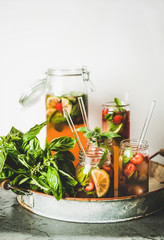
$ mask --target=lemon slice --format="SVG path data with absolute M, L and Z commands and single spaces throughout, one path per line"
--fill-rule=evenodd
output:
M 50 119 L 48 118 L 52 116 L 51 115 L 57 110 L 54 108 L 50 108 L 46 110 L 47 119 Z
M 69 100 L 66 98 L 62 98 L 62 104 L 63 108 L 67 108 L 69 114 L 70 114 L 72 109 L 72 105 L 70 103 L 69 105 Z
M 110 178 L 108 174 L 105 170 L 101 169 L 95 169 L 91 171 L 91 175 L 94 183 L 95 185 L 96 192 L 98 197 L 103 197 L 107 192 L 109 188 L 110 184 Z
M 121 124 L 119 124 L 117 128 L 112 132 L 116 133 L 119 133 L 122 128 L 123 124 L 122 122 Z
M 57 103 L 60 102 L 60 98 L 59 98 L 55 96 L 49 96 L 46 101 L 46 105 L 47 109 L 52 108 L 54 108 Z
M 111 121 L 107 121 L 108 127 L 109 127 L 109 131 L 111 131 L 115 133 L 119 133 L 121 130 L 123 126 L 123 123 L 121 123 L 118 125 L 112 124 L 114 123 Z M 114 127 L 112 126 L 114 125 Z

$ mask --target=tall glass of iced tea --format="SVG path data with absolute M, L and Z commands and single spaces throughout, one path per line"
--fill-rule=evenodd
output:
M 143 141 L 141 145 L 139 147 L 139 141 L 134 139 L 128 139 L 122 141 L 120 146 L 119 165 L 119 179 L 118 190 L 119 196 L 140 195 L 140 194 L 148 192 L 149 172 L 149 162 L 148 149 L 148 145 L 147 141 Z
M 102 105 L 102 132 L 104 132 L 109 131 L 114 132 L 121 136 L 113 139 L 114 159 L 113 165 L 114 167 L 114 180 L 115 196 L 117 196 L 118 184 L 118 167 L 119 157 L 120 147 L 120 143 L 123 139 L 127 139 L 130 138 L 130 105 L 118 100 L 116 98 L 114 102 L 109 102 L 105 104 Z

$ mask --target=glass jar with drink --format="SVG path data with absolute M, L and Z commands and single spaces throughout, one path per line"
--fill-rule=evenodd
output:
M 46 73 L 45 79 L 40 80 L 28 93 L 24 94 L 20 101 L 23 105 L 27 105 L 28 103 L 33 102 L 38 99 L 41 94 L 45 93 L 46 118 L 48 122 L 47 125 L 47 138 L 50 143 L 54 138 L 64 136 L 68 136 L 73 137 L 73 135 L 62 110 L 66 107 L 70 115 L 76 128 L 84 126 L 83 120 L 78 101 L 78 97 L 82 97 L 85 108 L 87 114 L 88 112 L 88 99 L 87 84 L 85 83 L 90 83 L 91 90 L 94 90 L 94 87 L 89 78 L 89 73 L 85 67 L 79 68 L 66 68 L 62 67 L 60 68 L 50 68 Z M 75 157 L 74 165 L 77 166 L 78 160 L 79 150 L 77 144 L 76 144 L 72 151 Z M 86 139 L 82 133 L 78 133 L 82 143 L 85 148 L 86 145 Z
M 122 141 L 120 146 L 119 165 L 119 177 L 118 190 L 119 196 L 140 195 L 140 194 L 148 192 L 149 174 L 149 165 L 148 146 L 148 142 L 144 140 L 139 146 L 139 141 L 134 139 L 127 139 Z
M 114 181 L 115 183 L 115 194 L 117 197 L 118 181 L 118 163 L 120 147 L 120 142 L 124 139 L 128 139 L 130 136 L 130 105 L 125 103 L 117 98 L 116 99 L 115 97 L 114 102 L 109 102 L 105 104 L 102 105 L 102 132 L 110 131 L 116 133 L 120 136 L 113 139 L 114 159 L 114 164 L 113 162 L 114 167 L 115 177 Z
M 96 147 L 91 144 L 89 144 L 85 150 L 86 156 L 81 152 L 80 151 L 79 158 L 79 162 L 76 168 L 76 177 L 80 185 L 79 190 L 77 194 L 77 197 L 93 198 L 112 197 L 114 196 L 114 175 L 113 166 L 111 162 L 112 157 L 112 153 L 109 150 Z

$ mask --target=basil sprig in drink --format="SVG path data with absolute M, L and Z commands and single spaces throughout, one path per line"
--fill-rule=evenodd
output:
M 118 137 L 118 134 L 112 132 L 108 132 L 102 133 L 99 127 L 95 127 L 95 129 L 91 130 L 86 127 L 82 127 L 77 129 L 78 132 L 84 133 L 84 137 L 88 138 L 88 143 L 85 151 L 87 156 L 84 156 L 80 151 L 79 158 L 79 162 L 76 168 L 76 178 L 80 186 L 77 196 L 80 197 L 114 197 L 114 174 L 112 162 L 113 158 L 112 146 L 110 143 L 110 148 L 106 150 L 105 141 L 112 143 L 112 138 Z
M 122 102 L 117 98 L 116 99 L 115 97 L 114 102 L 110 102 L 102 105 L 102 131 L 104 132 L 108 131 L 116 133 L 120 136 L 113 139 L 114 159 L 114 164 L 113 162 L 114 168 L 115 176 L 114 183 L 115 181 L 114 186 L 116 194 L 117 196 L 118 182 L 118 163 L 120 147 L 120 142 L 125 139 L 128 139 L 130 136 L 130 111 L 129 104 L 124 104 L 126 103 Z

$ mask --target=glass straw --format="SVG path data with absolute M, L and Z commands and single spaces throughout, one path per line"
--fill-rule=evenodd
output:
M 63 109 L 64 115 L 65 116 L 71 130 L 74 136 L 79 148 L 83 153 L 85 157 L 87 157 L 86 154 L 85 150 L 84 149 L 80 139 L 77 133 L 71 117 L 69 113 L 68 112 L 67 108 L 65 108 Z
M 78 100 L 81 112 L 83 120 L 85 127 L 88 127 L 88 120 L 85 107 L 84 105 L 83 98 L 82 97 L 78 97 Z
M 141 146 L 144 139 L 149 125 L 152 115 L 156 102 L 154 99 L 151 104 L 151 106 L 146 120 L 139 140 L 138 148 L 140 148 L 140 146 Z

